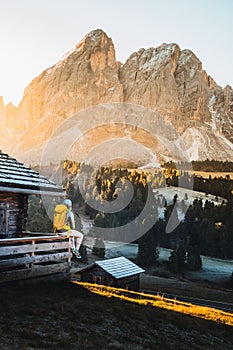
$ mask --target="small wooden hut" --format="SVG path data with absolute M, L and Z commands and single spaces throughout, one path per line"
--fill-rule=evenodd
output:
M 4 153 L 0 152 L 0 282 L 5 282 L 32 278 L 36 279 L 59 278 L 68 278 L 70 275 L 70 263 L 72 255 L 70 249 L 70 239 L 66 237 L 59 237 L 49 233 L 45 234 L 33 233 L 26 235 L 22 232 L 25 230 L 27 219 L 28 196 L 32 194 L 64 197 L 65 193 L 61 187 L 8 155 Z
M 0 238 L 9 237 L 16 237 L 25 230 L 27 219 L 28 197 L 31 194 L 59 196 L 64 196 L 64 192 L 62 188 L 53 182 L 50 181 L 43 176 L 6 154 L 0 151 Z
M 118 288 L 131 289 L 129 290 L 139 291 L 140 281 L 139 279 L 140 275 L 144 270 L 126 258 L 124 257 L 119 257 L 117 258 L 109 259 L 96 262 L 78 271 L 80 281 L 85 282 L 100 284 L 114 287 Z

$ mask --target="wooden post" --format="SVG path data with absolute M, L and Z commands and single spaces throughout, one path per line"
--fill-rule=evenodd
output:
M 71 253 L 71 237 L 69 237 L 69 245 L 68 252 Z M 71 266 L 71 256 L 70 258 L 69 256 L 68 261 L 69 266 Z
M 32 250 L 30 254 L 31 257 L 34 257 L 35 253 L 35 240 L 32 240 L 31 242 Z M 34 266 L 34 265 L 33 261 L 30 265 L 29 263 L 29 266 L 32 270 Z
M 9 207 L 9 203 L 7 203 L 6 206 L 5 218 L 6 224 L 5 229 L 6 227 L 6 234 L 8 234 L 8 230 L 9 220 L 9 211 L 10 211 Z

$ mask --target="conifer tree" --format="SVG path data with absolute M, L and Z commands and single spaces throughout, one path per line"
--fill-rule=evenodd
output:
M 170 267 L 171 271 L 176 272 L 180 272 L 184 271 L 185 267 L 186 259 L 186 252 L 183 246 L 181 244 L 176 250 L 172 252 L 169 259 L 170 261 Z
M 105 254 L 105 246 L 104 242 L 102 238 L 96 238 L 93 246 L 92 253 L 93 254 L 97 256 L 97 257 L 104 258 Z
M 158 229 L 158 227 L 157 222 L 151 229 L 138 240 L 138 248 L 137 261 L 139 265 L 146 266 L 152 266 L 156 264 L 158 259 L 158 252 L 157 247 L 159 234 Z
M 83 244 L 85 243 L 82 243 L 79 250 L 80 254 L 82 257 L 82 258 L 78 260 L 83 263 L 87 263 L 88 261 L 87 252 L 86 245 Z

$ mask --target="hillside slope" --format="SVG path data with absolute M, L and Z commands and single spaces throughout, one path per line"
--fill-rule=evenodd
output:
M 117 349 L 147 350 L 162 349 L 171 350 L 175 348 L 182 350 L 192 349 L 197 350 L 231 350 L 233 342 L 232 327 L 213 322 L 207 321 L 170 311 L 160 309 L 150 306 L 144 306 L 114 299 L 110 299 L 93 294 L 79 286 L 62 282 L 39 285 L 10 288 L 1 288 L 0 293 L 1 298 L 4 302 L 1 307 L 0 323 L 1 327 L 0 340 L 1 349 L 73 349 L 98 349 L 102 350 Z M 9 296 L 5 299 L 5 292 Z

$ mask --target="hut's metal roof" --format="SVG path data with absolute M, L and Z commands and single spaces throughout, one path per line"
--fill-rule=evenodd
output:
M 17 189 L 19 193 L 21 189 L 25 193 L 30 193 L 30 190 L 38 191 L 39 194 L 41 191 L 45 192 L 64 193 L 62 187 L 44 177 L 37 172 L 31 169 L 22 163 L 13 158 L 6 154 L 0 151 L 0 188 L 8 191 L 11 189 Z
M 116 258 L 99 261 L 96 261 L 95 264 L 99 266 L 104 270 L 115 278 L 118 279 L 125 277 L 130 276 L 144 272 L 146 270 L 144 270 L 126 258 L 124 257 L 120 257 Z

